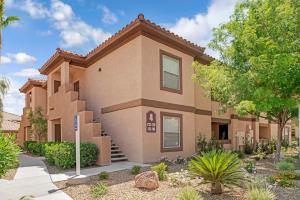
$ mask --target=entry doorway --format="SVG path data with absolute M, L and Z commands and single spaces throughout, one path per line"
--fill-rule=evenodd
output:
M 219 125 L 219 140 L 228 140 L 228 125 L 226 124 L 223 124 Z
M 55 131 L 54 129 L 55 135 L 55 139 L 54 137 L 55 142 L 61 142 L 61 124 L 55 124 L 54 127 Z

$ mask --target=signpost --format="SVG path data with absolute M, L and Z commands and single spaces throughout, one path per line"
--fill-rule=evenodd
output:
M 79 176 L 80 174 L 80 119 L 79 115 L 75 115 L 74 118 L 74 128 L 75 132 L 76 148 L 76 175 Z

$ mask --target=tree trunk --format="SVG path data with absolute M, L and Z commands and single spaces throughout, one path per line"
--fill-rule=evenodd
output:
M 211 183 L 211 194 L 222 194 L 222 186 L 220 182 L 215 182 Z
M 282 123 L 278 123 L 278 127 L 277 138 L 276 151 L 275 158 L 275 162 L 278 162 L 280 158 L 281 150 L 282 137 L 282 133 L 284 126 Z

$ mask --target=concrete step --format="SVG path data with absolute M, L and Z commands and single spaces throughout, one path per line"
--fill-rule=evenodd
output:
M 119 149 L 113 149 L 112 151 L 111 149 L 111 154 L 117 153 L 121 153 L 121 150 Z
M 112 162 L 127 161 L 128 161 L 128 158 L 126 157 L 123 157 L 119 158 L 112 158 L 111 161 Z
M 119 157 L 117 158 L 126 157 L 123 153 L 113 153 L 112 155 L 111 153 L 111 158 L 116 158 Z

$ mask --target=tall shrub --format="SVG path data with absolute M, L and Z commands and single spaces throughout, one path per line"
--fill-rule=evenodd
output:
M 10 136 L 4 136 L 4 135 L 0 133 L 0 178 L 10 169 L 14 167 L 15 167 L 18 162 L 18 154 L 20 150 L 18 146 L 14 143 L 13 138 Z

